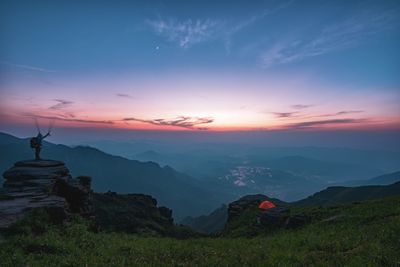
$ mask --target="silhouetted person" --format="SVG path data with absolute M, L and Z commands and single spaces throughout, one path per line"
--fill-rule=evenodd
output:
M 42 145 L 42 140 L 46 138 L 46 137 L 50 135 L 50 132 L 49 132 L 45 135 L 44 136 L 39 132 L 37 136 L 32 138 L 31 139 L 30 141 L 31 147 L 35 149 L 35 158 L 36 160 L 40 160 L 40 153 Z

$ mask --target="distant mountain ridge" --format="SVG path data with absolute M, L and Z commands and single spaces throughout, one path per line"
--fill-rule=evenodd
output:
M 346 182 L 350 180 L 358 180 L 400 170 L 400 152 L 377 150 L 368 150 L 334 147 L 278 147 L 263 145 L 256 146 L 238 142 L 190 142 L 190 140 L 150 139 L 117 141 L 108 140 L 88 142 L 86 143 L 109 153 L 141 161 L 150 161 L 155 162 L 163 166 L 167 165 L 196 179 L 216 194 L 229 194 L 235 199 L 241 196 L 260 193 L 287 201 L 296 201 L 304 198 L 331 185 L 347 185 Z
M 395 183 L 400 181 L 400 171 L 382 175 L 370 179 L 362 180 L 358 180 L 350 181 L 343 183 L 343 186 L 352 186 L 371 185 L 387 185 Z
M 93 190 L 99 192 L 105 192 L 109 190 L 115 191 L 121 193 L 139 193 L 151 195 L 157 199 L 161 205 L 167 206 L 173 209 L 173 216 L 177 219 L 189 215 L 200 215 L 212 211 L 214 207 L 219 205 L 227 201 L 226 196 L 211 193 L 187 175 L 176 171 L 170 167 L 160 167 L 157 163 L 151 162 L 141 162 L 107 154 L 95 148 L 78 146 L 73 148 L 63 145 L 56 145 L 45 141 L 42 153 L 42 157 L 64 161 L 74 176 L 81 175 L 91 176 L 93 179 Z M 29 145 L 29 139 L 20 139 L 4 133 L 0 133 L 0 171 L 2 172 L 12 166 L 14 162 L 24 159 L 28 159 L 33 158 L 33 152 Z
M 336 180 L 344 180 L 349 177 L 357 176 L 358 170 L 363 168 L 359 165 L 334 162 L 323 161 L 311 158 L 307 158 L 303 156 L 286 156 L 266 161 L 266 163 L 269 167 L 274 168 L 291 171 L 300 174 L 306 175 L 321 176 Z M 374 175 L 380 172 L 372 169 L 368 171 Z
M 243 200 L 260 199 L 266 199 L 274 203 L 279 206 L 329 206 L 343 204 L 348 204 L 353 202 L 357 202 L 378 199 L 393 196 L 400 196 L 400 181 L 389 185 L 373 185 L 354 187 L 335 186 L 327 188 L 299 201 L 289 203 L 283 202 L 278 199 L 268 198 L 267 196 L 259 194 L 257 195 L 251 195 L 245 196 L 229 204 L 239 203 Z M 198 217 L 185 218 L 182 223 L 191 227 L 199 231 L 211 233 L 222 231 L 226 222 L 222 223 L 220 222 L 216 222 L 217 214 L 227 214 L 228 210 L 228 206 L 224 206 L 217 209 L 209 215 L 205 215 Z M 379 180 L 380 177 L 385 177 L 385 175 L 369 179 L 370 181 Z
M 386 185 L 398 182 L 400 181 L 400 171 L 392 173 L 383 175 L 367 180 L 367 183 L 371 185 Z M 365 182 L 364 184 L 366 184 Z
M 316 193 L 302 200 L 292 203 L 293 205 L 306 206 L 326 206 L 342 204 L 354 202 L 359 201 L 363 201 L 377 199 L 391 196 L 400 195 L 400 182 L 389 185 L 371 185 L 355 187 L 347 187 L 339 186 L 329 187 L 326 189 Z
M 252 178 L 245 180 L 230 176 L 229 180 L 222 177 L 205 180 L 195 179 L 168 166 L 162 167 L 153 162 L 142 162 L 135 160 L 130 160 L 120 156 L 114 156 L 88 146 L 71 147 L 44 142 L 43 158 L 59 159 L 67 163 L 73 175 L 87 175 L 93 177 L 93 187 L 95 191 L 104 192 L 110 190 L 122 193 L 142 193 L 151 195 L 158 199 L 160 203 L 173 209 L 176 221 L 188 215 L 193 217 L 212 212 L 215 207 L 234 200 L 243 195 L 259 193 L 262 187 L 269 186 L 272 193 L 279 189 L 274 182 L 280 182 L 280 187 L 291 187 L 299 185 L 310 187 L 317 177 L 295 175 L 291 173 L 304 165 L 313 172 L 321 170 L 321 166 L 334 166 L 335 164 L 328 163 L 299 156 L 291 156 L 272 159 L 267 159 L 263 162 L 275 167 L 289 168 L 287 172 L 262 166 L 263 171 Z M 22 159 L 28 159 L 33 157 L 33 152 L 29 145 L 29 138 L 21 139 L 5 133 L 0 133 L 0 172 L 8 169 L 13 163 Z M 397 179 L 399 172 L 364 180 L 365 183 L 388 183 Z M 254 188 L 247 194 L 241 185 L 245 182 L 252 186 L 254 182 L 260 186 Z M 242 164 L 239 160 L 222 167 L 223 174 L 227 169 L 235 171 L 231 165 L 236 168 L 236 164 Z M 218 169 L 222 166 L 212 164 L 221 159 L 220 155 L 216 155 L 207 162 Z M 243 169 L 242 165 L 238 165 L 241 169 L 236 174 L 240 176 L 243 171 L 258 171 L 253 168 Z M 154 157 L 160 156 L 156 151 L 149 151 L 143 155 Z M 303 196 L 322 189 L 317 183 L 314 189 Z M 319 167 L 313 166 L 312 162 L 318 162 Z M 307 181 L 308 177 L 315 179 Z M 263 193 L 272 197 L 269 193 Z

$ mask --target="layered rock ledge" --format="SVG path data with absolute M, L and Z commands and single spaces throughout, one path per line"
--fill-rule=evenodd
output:
M 59 216 L 66 216 L 71 210 L 74 211 L 88 213 L 90 209 L 90 178 L 82 177 L 86 179 L 73 179 L 68 169 L 63 162 L 52 160 L 27 160 L 17 162 L 8 170 L 2 175 L 6 180 L 0 193 L 0 228 L 7 227 L 22 217 L 30 210 L 37 208 L 41 208 L 52 209 Z M 78 203 L 71 203 L 71 200 L 78 200 Z

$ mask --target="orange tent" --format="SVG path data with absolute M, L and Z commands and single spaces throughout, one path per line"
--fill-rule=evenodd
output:
M 277 206 L 271 202 L 267 200 L 265 202 L 264 200 L 261 204 L 260 202 L 259 208 L 262 209 L 266 210 L 267 209 L 275 208 Z

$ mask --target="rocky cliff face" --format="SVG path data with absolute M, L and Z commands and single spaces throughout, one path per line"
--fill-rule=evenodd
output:
M 143 233 L 167 235 L 173 230 L 174 225 L 172 215 L 172 210 L 166 207 L 157 207 L 157 200 L 151 196 L 140 194 L 118 194 L 114 192 L 109 192 L 107 193 L 95 193 L 93 196 L 94 212 L 98 226 L 103 230 L 112 231 L 134 233 Z
M 266 200 L 271 201 L 276 205 L 279 206 L 285 206 L 288 204 L 278 199 L 276 199 L 267 197 L 267 196 L 261 194 L 258 194 L 254 195 L 248 195 L 241 198 L 240 199 L 229 204 L 228 209 L 228 222 L 231 221 L 236 218 L 243 214 L 244 211 L 254 208 L 257 208 L 260 204 L 262 202 Z
M 310 222 L 310 218 L 302 214 L 292 214 L 290 211 L 290 205 L 277 199 L 269 198 L 264 195 L 259 194 L 257 195 L 250 195 L 240 198 L 240 199 L 229 204 L 228 211 L 228 219 L 222 234 L 229 236 L 243 236 L 241 235 L 254 236 L 263 233 L 263 234 L 268 233 L 280 228 L 295 229 L 303 226 Z M 260 203 L 265 200 L 272 201 L 277 207 L 264 210 L 258 208 Z
M 67 217 L 70 212 L 75 212 L 82 213 L 86 215 L 90 213 L 90 178 L 80 179 L 73 179 L 70 174 L 68 169 L 63 162 L 51 160 L 28 160 L 17 162 L 8 170 L 3 174 L 5 180 L 0 195 L 0 228 L 7 227 L 25 215 L 28 211 L 38 208 L 45 208 L 58 216 L 61 220 Z
M 91 178 L 86 176 L 80 176 L 76 178 L 72 178 L 68 169 L 63 162 L 51 160 L 29 160 L 17 162 L 3 174 L 5 181 L 0 192 L 0 229 L 8 227 L 23 217 L 30 211 L 34 209 L 44 209 L 52 217 L 52 221 L 63 222 L 72 213 L 78 214 L 84 217 L 92 219 L 93 226 L 98 229 L 136 233 L 143 233 L 167 235 L 175 234 L 175 230 L 171 210 L 165 207 L 157 207 L 157 200 L 148 195 L 138 194 L 131 194 L 121 195 L 113 192 L 103 193 L 92 193 L 91 186 Z

